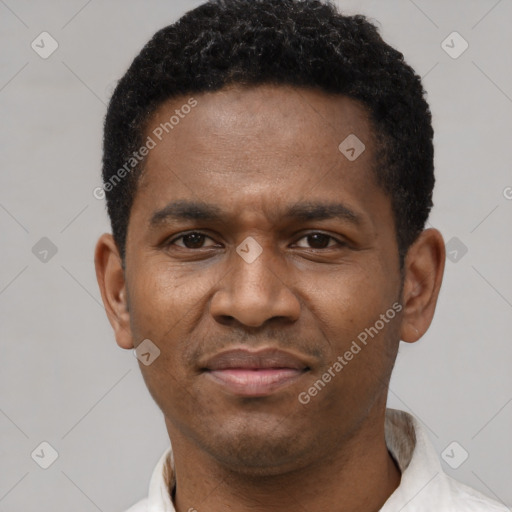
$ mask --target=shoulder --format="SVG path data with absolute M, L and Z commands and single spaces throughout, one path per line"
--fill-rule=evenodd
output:
M 147 507 L 148 499 L 146 498 L 138 502 L 125 511 L 126 512 L 149 512 Z
M 453 506 L 452 510 L 468 512 L 510 512 L 509 508 L 499 502 L 492 499 L 480 492 L 446 475 L 447 482 L 451 489 L 451 494 Z

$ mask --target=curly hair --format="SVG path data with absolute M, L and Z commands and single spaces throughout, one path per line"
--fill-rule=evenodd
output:
M 251 85 L 272 84 L 314 88 L 359 100 L 369 113 L 377 144 L 373 171 L 378 184 L 390 198 L 394 217 L 401 268 L 408 249 L 423 229 L 431 209 L 434 183 L 433 156 L 433 132 L 430 112 L 420 78 L 404 60 L 404 55 L 384 42 L 375 26 L 363 15 L 343 16 L 330 1 L 310 0 L 210 0 L 185 14 L 175 23 L 157 31 L 135 59 L 117 85 L 110 101 L 104 123 L 103 158 L 103 180 L 106 185 L 141 146 L 147 121 L 164 102 L 174 97 L 218 90 L 230 84 Z M 123 261 L 130 213 L 145 158 L 115 186 L 105 187 L 108 212 L 115 241 Z

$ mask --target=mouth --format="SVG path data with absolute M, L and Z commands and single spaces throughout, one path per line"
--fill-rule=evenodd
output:
M 295 382 L 310 370 L 308 363 L 303 357 L 281 350 L 270 348 L 265 350 L 252 351 L 245 349 L 231 350 L 218 354 L 206 362 L 202 370 L 207 377 L 231 394 L 247 397 L 261 397 L 270 395 Z

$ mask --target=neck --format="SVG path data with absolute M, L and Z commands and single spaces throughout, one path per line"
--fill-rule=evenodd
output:
M 348 512 L 377 512 L 400 483 L 400 473 L 386 447 L 384 433 L 384 410 L 376 417 L 367 419 L 354 435 L 340 442 L 335 452 L 303 467 L 272 475 L 247 475 L 220 465 L 210 456 L 167 424 L 172 443 L 175 463 L 176 485 L 175 507 L 177 512 L 201 511 L 220 512 L 228 508 L 240 512 L 295 512 L 302 509 L 314 512 L 329 510 Z

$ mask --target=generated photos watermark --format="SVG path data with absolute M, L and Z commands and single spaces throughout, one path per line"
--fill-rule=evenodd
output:
M 102 187 L 97 187 L 92 191 L 95 198 L 100 200 L 105 198 L 107 192 L 112 190 L 148 155 L 150 151 L 156 147 L 163 139 L 165 135 L 170 133 L 198 104 L 197 100 L 192 97 L 184 104 L 180 108 L 175 110 L 175 115 L 170 116 L 169 120 L 159 124 L 147 138 L 144 144 L 128 158 L 124 165 L 120 168 L 104 183 Z
M 402 304 L 395 302 L 372 326 L 366 328 L 358 334 L 357 340 L 353 340 L 349 348 L 343 355 L 339 355 L 335 361 L 310 388 L 306 391 L 301 392 L 298 396 L 298 400 L 301 404 L 306 405 L 325 388 L 328 383 L 340 373 L 357 354 L 367 345 L 369 338 L 373 339 L 403 308 Z

